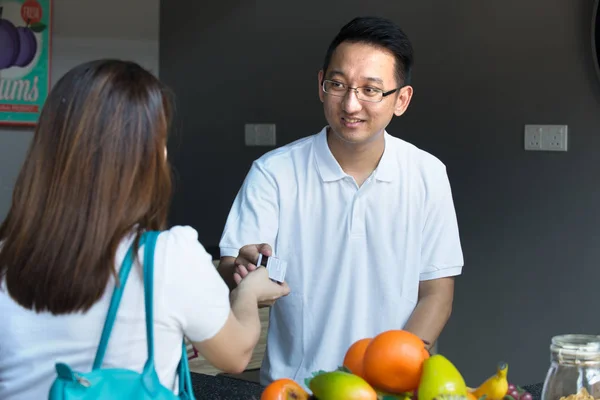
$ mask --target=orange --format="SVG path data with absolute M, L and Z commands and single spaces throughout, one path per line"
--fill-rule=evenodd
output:
M 262 393 L 260 400 L 308 400 L 310 396 L 301 386 L 292 379 L 283 378 L 274 381 L 269 384 Z
M 374 337 L 367 347 L 364 355 L 363 366 L 364 379 L 377 389 L 392 393 L 412 392 L 418 387 L 422 371 L 423 362 L 428 356 L 428 352 L 424 351 L 424 343 L 419 337 L 405 330 L 388 330 Z
M 364 378 L 363 375 L 363 364 L 364 354 L 368 345 L 371 342 L 372 338 L 365 338 L 357 341 L 351 345 L 347 352 L 343 361 L 343 366 L 349 369 L 353 374 Z
M 424 347 L 423 348 L 423 352 L 424 360 L 429 358 L 431 356 L 428 350 Z

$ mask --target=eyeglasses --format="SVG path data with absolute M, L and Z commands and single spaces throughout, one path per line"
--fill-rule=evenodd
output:
M 322 86 L 324 92 L 333 96 L 344 97 L 348 90 L 353 90 L 359 100 L 376 103 L 381 102 L 383 98 L 401 89 L 399 88 L 394 89 L 384 92 L 382 89 L 370 87 L 350 87 L 346 84 L 330 80 L 324 80 Z

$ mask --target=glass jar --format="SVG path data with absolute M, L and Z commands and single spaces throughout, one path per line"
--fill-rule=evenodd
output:
M 587 400 L 600 399 L 600 336 L 576 334 L 554 336 L 552 339 L 550 348 L 551 356 L 551 363 L 542 390 L 541 400 Z

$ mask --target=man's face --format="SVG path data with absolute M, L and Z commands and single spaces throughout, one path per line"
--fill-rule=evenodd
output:
M 340 83 L 350 87 L 367 87 L 367 93 L 373 89 L 380 90 L 384 92 L 398 88 L 402 84 L 396 80 L 395 58 L 392 53 L 383 48 L 363 43 L 355 43 L 343 42 L 336 49 L 333 54 L 326 74 L 321 70 L 318 75 L 319 83 L 319 96 L 324 105 L 325 116 L 334 134 L 344 142 L 355 144 L 367 143 L 379 136 L 392 119 L 393 115 L 399 116 L 403 114 L 409 104 L 412 94 L 412 88 L 407 86 L 396 92 L 384 97 L 380 102 L 371 102 L 359 99 L 356 92 L 350 89 L 346 93 L 340 92 L 341 97 L 324 92 L 321 83 L 324 79 L 333 81 L 338 88 Z

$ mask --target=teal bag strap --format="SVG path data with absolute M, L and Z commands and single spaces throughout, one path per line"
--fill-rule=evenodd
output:
M 154 334 L 153 299 L 154 257 L 154 253 L 158 236 L 161 233 L 157 231 L 146 232 L 146 239 L 144 255 L 144 264 L 143 268 L 144 284 L 145 313 L 147 340 L 147 349 L 148 357 L 142 374 L 145 386 L 149 393 L 153 395 L 157 393 L 161 390 L 161 385 L 157 375 L 154 363 Z
M 114 323 L 125 285 L 134 260 L 134 249 L 132 244 L 126 255 L 121 267 L 119 274 L 119 285 L 116 285 L 111 300 L 101 337 L 100 342 L 93 365 L 93 370 L 97 370 L 101 367 L 105 354 L 107 346 Z M 142 235 L 139 244 L 140 248 L 145 243 L 145 235 Z
M 158 236 L 161 233 L 156 231 L 146 232 L 147 237 L 146 240 L 144 256 L 144 292 L 145 300 L 146 322 L 148 361 L 146 362 L 154 362 L 154 335 L 153 298 L 154 258 L 154 253 Z
M 155 369 L 154 362 L 154 323 L 153 302 L 154 298 L 153 294 L 154 266 L 154 255 L 157 239 L 160 233 L 157 231 L 146 232 L 146 239 L 144 257 L 144 289 L 146 316 L 146 329 L 147 335 L 148 357 L 144 370 L 144 379 L 147 388 L 150 392 L 159 390 L 156 386 L 159 382 Z M 187 353 L 185 346 L 185 341 L 182 341 L 182 356 L 178 367 L 179 383 L 179 398 L 194 399 L 194 396 L 188 362 Z
M 189 369 L 187 353 L 185 341 L 182 344 L 182 357 L 179 366 L 179 388 L 180 398 L 182 395 L 182 393 L 186 393 L 190 399 L 195 399 L 194 395 L 191 378 L 191 374 Z
M 160 389 L 160 385 L 154 364 L 154 324 L 153 301 L 154 255 L 157 239 L 160 234 L 157 230 L 143 233 L 140 239 L 139 248 L 145 245 L 143 268 L 144 277 L 145 319 L 146 325 L 148 358 L 144 367 L 143 378 L 146 389 L 151 393 L 157 393 Z M 93 370 L 99 369 L 102 363 L 126 282 L 134 260 L 134 249 L 132 244 L 125 257 L 119 273 L 120 285 L 116 286 L 114 291 L 93 366 Z M 192 400 L 195 398 L 191 381 L 191 374 L 189 368 L 185 341 L 182 341 L 182 356 L 178 367 L 179 385 L 179 397 Z

